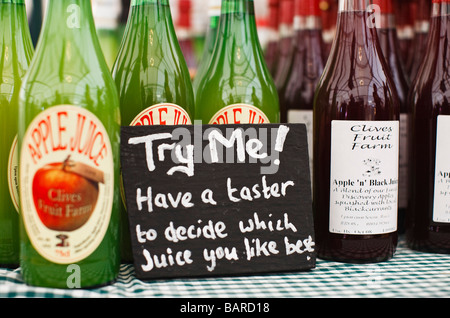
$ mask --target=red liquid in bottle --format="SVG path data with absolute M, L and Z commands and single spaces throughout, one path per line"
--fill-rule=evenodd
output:
M 280 37 L 278 45 L 278 60 L 276 73 L 274 77 L 274 81 L 279 95 L 281 95 L 285 85 L 287 77 L 288 77 L 292 66 L 293 50 L 293 40 L 294 34 L 293 29 L 294 7 L 294 0 L 280 0 Z M 285 118 L 281 118 L 281 122 L 286 122 Z
M 417 13 L 414 25 L 415 32 L 413 40 L 413 47 L 410 49 L 412 53 L 409 60 L 406 65 L 409 77 L 413 82 L 417 74 L 419 68 L 421 64 L 425 53 L 427 49 L 426 44 L 428 34 L 430 25 L 429 18 L 430 20 L 430 4 L 429 0 L 417 0 Z
M 412 131 L 411 174 L 412 178 L 411 197 L 411 208 L 408 214 L 406 234 L 408 246 L 417 250 L 440 253 L 450 253 L 450 221 L 447 216 L 448 212 L 447 205 L 449 201 L 446 192 L 448 180 L 444 172 L 448 161 L 446 154 L 448 146 L 448 135 L 445 130 L 450 126 L 447 120 L 450 113 L 450 19 L 450 4 L 445 0 L 440 3 L 433 3 L 433 14 L 427 46 L 427 52 L 411 91 L 410 98 L 413 107 L 412 122 Z M 438 119 L 442 121 L 438 125 Z
M 331 199 L 336 187 L 335 181 L 342 185 L 360 185 L 365 179 L 339 180 L 332 178 L 334 161 L 332 157 L 333 150 L 347 146 L 343 142 L 334 140 L 332 145 L 333 125 L 355 121 L 360 129 L 380 129 L 384 125 L 396 126 L 395 122 L 399 120 L 399 108 L 395 90 L 387 70 L 378 41 L 375 27 L 367 27 L 369 15 L 366 9 L 370 1 L 354 0 L 340 0 L 337 34 L 323 75 L 317 88 L 314 106 L 314 158 L 313 191 L 313 207 L 315 218 L 315 228 L 317 251 L 320 258 L 337 261 L 363 263 L 384 261 L 392 257 L 396 249 L 397 241 L 396 224 L 391 223 L 389 231 L 378 235 L 379 230 L 373 232 L 364 228 L 349 231 L 332 229 L 331 218 L 340 207 Z M 359 198 L 362 194 L 357 193 L 354 187 L 349 187 L 347 193 L 340 190 L 345 205 L 350 209 L 357 207 L 376 211 L 377 205 L 364 205 L 365 201 L 348 199 L 352 196 Z M 395 210 L 389 212 L 391 222 L 396 223 L 397 215 L 396 202 L 391 202 L 388 208 Z M 399 170 L 394 158 L 393 162 L 386 165 L 381 169 Z M 355 215 L 352 219 L 344 219 L 339 227 L 345 222 L 350 224 L 357 221 Z M 392 200 L 396 199 L 395 186 L 391 186 Z M 359 172 L 359 161 L 357 166 L 348 168 Z M 381 213 L 375 212 L 371 216 L 379 217 Z M 368 177 L 366 181 L 371 182 L 374 176 Z M 350 161 L 353 156 L 348 156 L 346 160 Z M 396 138 L 393 133 L 389 138 Z M 377 207 L 388 207 L 381 204 Z

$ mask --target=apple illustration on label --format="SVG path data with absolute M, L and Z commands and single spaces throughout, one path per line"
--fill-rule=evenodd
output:
M 69 156 L 64 162 L 60 162 L 48 164 L 38 170 L 34 176 L 33 183 L 33 197 L 36 210 L 41 221 L 47 228 L 56 231 L 68 232 L 77 230 L 87 222 L 95 209 L 99 193 L 99 183 L 104 183 L 103 176 L 103 172 L 82 163 L 71 161 Z

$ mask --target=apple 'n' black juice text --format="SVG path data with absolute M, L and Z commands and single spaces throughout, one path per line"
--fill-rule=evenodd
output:
M 384 60 L 377 36 L 376 23 L 377 16 L 367 0 L 340 0 L 337 33 L 323 74 L 316 89 L 314 107 L 314 139 L 313 206 L 316 228 L 316 242 L 320 258 L 338 261 L 364 263 L 384 261 L 392 257 L 397 246 L 397 206 L 398 184 L 399 128 L 399 105 L 397 95 Z
M 92 16 L 91 2 L 82 0 L 50 0 L 42 31 L 29 71 L 25 77 L 20 91 L 18 140 L 19 158 L 19 176 L 21 245 L 20 262 L 23 279 L 27 285 L 60 288 L 83 288 L 99 286 L 114 282 L 118 274 L 120 265 L 119 232 L 120 195 L 119 190 L 119 157 L 120 119 L 119 101 L 117 91 L 101 51 Z
M 450 253 L 450 160 L 448 141 L 450 130 L 450 67 L 450 2 L 434 0 L 432 4 L 432 15 L 427 47 L 423 62 L 414 81 L 410 92 L 409 101 L 412 107 L 411 152 L 410 158 L 412 183 L 410 198 L 410 210 L 407 216 L 406 237 L 408 246 L 421 251 L 441 253 Z

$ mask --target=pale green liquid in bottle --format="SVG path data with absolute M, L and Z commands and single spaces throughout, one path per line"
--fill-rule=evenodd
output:
M 196 94 L 196 119 L 202 120 L 203 124 L 214 123 L 213 119 L 221 110 L 230 105 L 243 104 L 255 107 L 267 117 L 264 123 L 279 123 L 280 117 L 278 95 L 271 76 L 267 68 L 258 38 L 256 27 L 253 1 L 235 0 L 223 0 L 218 33 L 218 40 L 215 46 L 209 70 L 199 84 Z M 250 118 L 243 113 L 249 108 L 237 111 L 232 109 L 227 113 L 227 118 L 219 123 L 260 123 L 258 119 L 262 114 Z
M 83 258 L 76 261 L 73 267 L 66 263 L 57 263 L 46 258 L 35 247 L 26 226 L 25 221 L 21 222 L 21 263 L 23 280 L 30 285 L 60 288 L 82 288 L 102 285 L 113 282 L 118 275 L 120 263 L 119 238 L 119 226 L 120 196 L 119 190 L 120 112 L 117 91 L 101 51 L 93 21 L 90 2 L 83 0 L 50 0 L 46 18 L 36 52 L 20 92 L 19 115 L 19 147 L 21 151 L 20 188 L 26 186 L 21 182 L 27 171 L 22 171 L 23 159 L 27 149 L 21 147 L 30 124 L 42 111 L 50 111 L 62 105 L 71 105 L 80 110 L 88 111 L 96 117 L 104 127 L 111 144 L 110 153 L 104 153 L 105 156 L 112 156 L 112 173 L 108 174 L 110 188 L 113 192 L 108 199 L 102 199 L 113 207 L 100 210 L 110 217 L 104 219 L 106 229 L 99 244 Z M 58 136 L 64 136 L 70 132 L 60 129 L 53 137 L 54 145 L 60 140 Z M 55 189 L 49 190 L 49 197 L 57 193 L 64 195 L 64 188 L 55 185 Z M 21 196 L 21 213 L 24 213 L 24 204 L 32 198 Z M 73 232 L 55 231 L 54 235 L 66 235 L 71 236 Z M 69 193 L 70 198 L 76 198 L 76 194 Z M 64 124 L 69 125 L 68 121 L 61 117 Z M 70 241 L 71 246 L 78 242 Z
M 152 0 L 134 0 L 131 5 L 131 9 L 122 44 L 113 69 L 113 77 L 119 90 L 122 120 L 123 125 L 129 125 L 141 111 L 156 104 L 165 103 L 175 104 L 181 107 L 188 113 L 190 118 L 193 119 L 194 113 L 194 98 L 188 69 L 177 40 L 173 24 L 169 5 L 167 0 L 160 1 Z
M 17 163 L 11 165 L 11 154 L 13 143 L 17 135 L 18 99 L 20 86 L 33 54 L 33 47 L 28 26 L 24 1 L 10 1 L 2 0 L 0 4 L 0 131 L 0 168 L 0 266 L 13 267 L 19 267 L 19 215 L 17 209 L 18 202 L 17 191 L 14 191 L 18 175 Z M 10 189 L 17 193 L 10 195 Z M 9 184 L 11 181 L 11 189 Z
M 113 69 L 113 76 L 119 92 L 121 115 L 123 125 L 158 124 L 177 125 L 192 124 L 195 108 L 193 91 L 188 69 L 176 37 L 168 1 L 144 0 L 134 0 L 131 4 L 131 9 L 122 44 Z M 124 202 L 122 206 L 122 261 L 126 263 L 132 262 L 129 224 Z M 175 117 L 170 109 L 185 114 Z M 164 109 L 162 114 L 160 118 L 160 109 Z M 143 116 L 149 118 L 144 120 Z

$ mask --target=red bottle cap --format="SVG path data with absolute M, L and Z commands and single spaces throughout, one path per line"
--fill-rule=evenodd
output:
M 270 27 L 274 29 L 278 29 L 279 23 L 280 10 L 279 9 L 279 0 L 270 0 L 269 3 L 269 15 L 268 19 L 269 19 L 268 23 Z
M 178 4 L 179 14 L 178 24 L 181 28 L 182 27 L 190 28 L 191 24 L 190 18 L 191 8 L 191 0 L 179 0 Z
M 450 3 L 450 0 L 432 0 L 432 3 Z
M 294 14 L 294 0 L 280 0 L 280 23 L 282 24 L 286 24 L 290 25 L 293 24 Z
M 379 6 L 382 14 L 393 14 L 393 7 L 392 0 L 372 0 L 372 3 Z
M 320 4 L 320 0 L 295 0 L 295 14 L 298 16 L 321 16 Z

